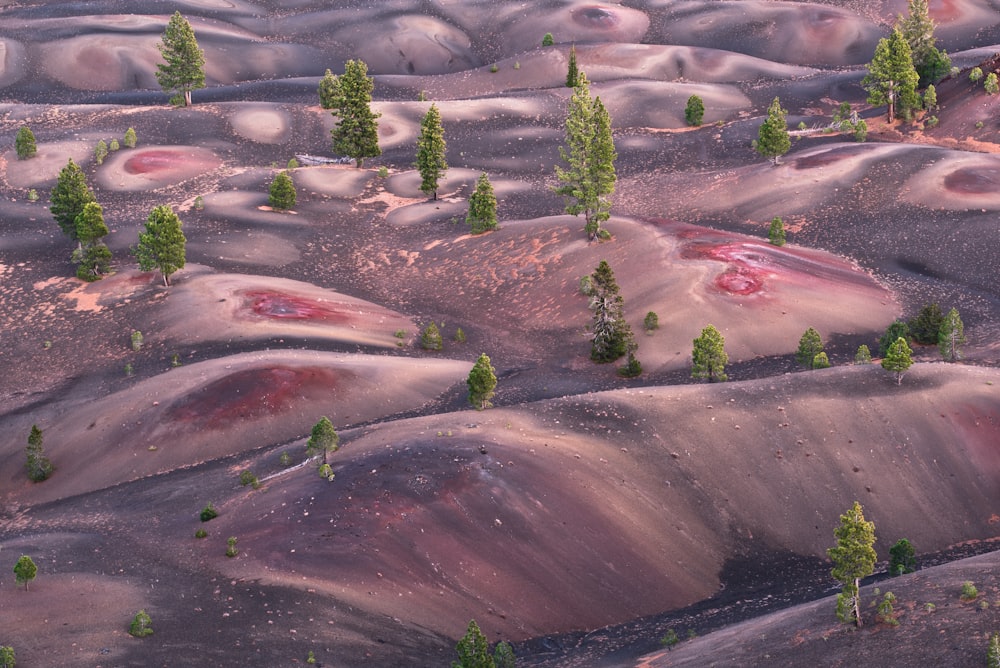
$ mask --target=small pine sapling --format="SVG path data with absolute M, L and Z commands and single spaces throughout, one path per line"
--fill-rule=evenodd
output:
M 895 374 L 897 385 L 901 384 L 901 380 L 904 374 L 912 364 L 911 351 L 905 339 L 900 336 L 895 343 L 891 345 L 885 356 L 882 360 L 881 365 L 884 369 Z
M 969 80 L 974 83 L 980 81 L 983 77 L 983 72 L 981 68 L 977 66 L 971 69 L 969 75 Z
M 571 46 L 568 58 L 568 68 L 565 86 L 569 88 L 575 88 L 579 82 L 579 69 L 577 63 L 575 44 Z
M 482 352 L 470 372 L 467 381 L 469 402 L 478 410 L 483 410 L 492 406 L 490 402 L 494 395 L 497 382 L 495 371 L 490 359 L 486 354 Z
M 466 336 L 462 328 L 458 327 L 453 337 L 454 342 L 459 343 L 463 343 L 467 341 Z
M 541 44 L 544 47 L 554 46 L 554 39 L 553 34 L 550 32 L 544 35 Z
M 774 217 L 771 222 L 768 235 L 769 242 L 774 245 L 779 247 L 785 245 L 786 241 L 786 230 L 782 218 L 778 217 Z
M 218 512 L 214 506 L 210 501 L 200 512 L 199 517 L 202 522 L 207 522 L 217 517 L 218 516 Z
M 876 614 L 876 621 L 884 624 L 888 626 L 897 627 L 899 624 L 893 605 L 896 601 L 895 595 L 891 592 L 886 592 L 881 600 L 878 604 Z
M 140 610 L 134 617 L 130 625 L 128 633 L 134 637 L 141 638 L 153 634 L 153 630 L 151 626 L 151 619 L 145 610 Z
M 679 643 L 680 639 L 675 630 L 672 628 L 666 631 L 659 641 L 661 645 L 668 648 L 668 650 Z
M 908 539 L 902 538 L 895 543 L 889 550 L 890 557 L 888 570 L 891 576 L 898 576 L 914 572 L 916 569 L 916 561 L 914 548 Z
M 23 126 L 18 130 L 15 140 L 15 148 L 16 154 L 19 160 L 29 159 L 37 154 L 37 146 L 34 134 L 28 126 Z
M 113 138 L 109 145 L 109 151 L 114 152 L 120 150 L 120 144 L 117 138 Z
M 16 662 L 16 656 L 13 647 L 9 646 L 0 646 L 0 668 L 15 668 Z
M 109 150 L 106 143 L 102 138 L 97 144 L 95 148 L 94 155 L 96 161 L 98 165 L 101 165 L 106 157 L 108 156 Z
M 688 98 L 685 110 L 685 119 L 688 126 L 696 127 L 702 124 L 705 109 L 703 100 L 698 95 L 693 95 Z
M 137 136 L 133 127 L 129 127 L 125 133 L 123 141 L 124 145 L 128 148 L 135 148 L 137 143 Z
M 984 86 L 985 92 L 989 95 L 994 95 L 1000 92 L 1000 83 L 998 83 L 998 78 L 996 72 L 991 72 L 985 77 Z
M 249 469 L 245 469 L 240 474 L 239 478 L 241 486 L 252 486 L 253 489 L 259 489 L 260 485 L 258 477 Z
M 26 555 L 22 555 L 15 564 L 13 571 L 15 575 L 16 584 L 23 584 L 26 592 L 28 589 L 28 583 L 37 577 L 37 566 L 30 557 Z
M 812 363 L 812 369 L 824 369 L 829 368 L 831 364 L 826 353 L 825 352 L 821 352 L 814 356 Z
M 1000 668 L 1000 634 L 994 632 L 990 637 L 987 653 L 987 668 Z
M 978 596 L 978 590 L 972 581 L 964 581 L 961 587 L 960 600 L 965 601 L 974 601 Z
M 424 350 L 439 351 L 443 349 L 443 338 L 437 325 L 433 321 L 425 327 L 421 334 L 421 345 Z
M 131 333 L 131 346 L 134 351 L 138 352 L 142 347 L 144 343 L 144 339 L 143 335 L 141 331 L 136 330 Z
M 37 425 L 33 425 L 28 436 L 28 444 L 26 448 L 26 461 L 25 465 L 29 479 L 35 482 L 40 482 L 46 480 L 52 473 L 53 467 L 49 459 L 44 455 L 43 446 L 43 435 L 42 430 L 37 427 Z
M 469 210 L 465 222 L 470 226 L 472 234 L 477 234 L 497 229 L 497 202 L 493 187 L 485 171 L 478 179 L 476 188 L 469 199 Z
M 658 316 L 654 311 L 649 311 L 646 315 L 643 322 L 644 328 L 648 334 L 652 334 L 654 330 L 659 328 Z
M 225 554 L 228 558 L 233 558 L 238 555 L 237 542 L 237 537 L 232 536 L 227 539 L 227 548 Z

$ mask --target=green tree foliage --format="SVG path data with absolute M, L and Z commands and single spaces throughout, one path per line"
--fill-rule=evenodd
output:
M 470 372 L 467 381 L 469 402 L 479 410 L 483 410 L 491 406 L 490 401 L 494 395 L 497 382 L 494 368 L 489 357 L 485 353 L 480 355 Z
M 327 454 L 335 452 L 339 447 L 339 437 L 329 417 L 323 416 L 312 428 L 310 437 L 307 442 L 306 449 L 307 456 L 313 456 L 319 453 L 323 454 L 323 464 L 327 463 Z
M 834 547 L 828 549 L 827 553 L 833 563 L 832 576 L 842 584 L 842 591 L 838 598 L 838 615 L 843 622 L 853 621 L 858 627 L 862 627 L 859 590 L 860 579 L 873 573 L 877 557 L 874 548 L 875 541 L 874 524 L 865 520 L 862 507 L 856 500 L 852 508 L 840 517 L 840 524 L 834 531 L 837 543 Z
M 868 91 L 868 103 L 876 106 L 887 105 L 888 109 L 887 116 L 890 123 L 894 121 L 897 113 L 905 118 L 909 117 L 911 110 L 920 109 L 920 100 L 917 91 L 919 76 L 913 65 L 910 47 L 898 28 L 895 28 L 889 38 L 884 38 L 879 41 L 872 61 L 868 64 L 868 74 L 862 79 L 862 87 Z
M 996 72 L 990 72 L 986 77 L 984 84 L 984 90 L 989 95 L 994 95 L 1000 92 L 1000 82 L 998 82 L 998 78 Z
M 578 67 L 575 46 L 575 44 L 571 46 L 568 58 L 568 68 L 565 86 L 569 88 L 576 88 L 579 84 L 579 78 L 580 72 Z
M 53 468 L 49 459 L 44 455 L 43 446 L 43 432 L 34 424 L 29 433 L 26 450 L 26 461 L 25 465 L 29 479 L 35 482 L 40 482 L 45 480 L 51 475 Z
M 859 119 L 857 123 L 855 123 L 853 133 L 855 141 L 859 143 L 863 143 L 867 140 L 868 127 L 866 121 L 863 119 Z
M 495 668 L 495 663 L 489 651 L 489 642 L 474 620 L 471 620 L 466 633 L 456 645 L 456 651 L 460 660 L 451 663 L 452 668 Z
M 783 220 L 779 217 L 774 217 L 771 222 L 768 235 L 769 241 L 772 244 L 779 247 L 785 245 L 786 241 L 786 232 Z
M 493 657 L 495 668 L 516 668 L 516 658 L 510 644 L 501 640 L 495 647 Z
M 287 170 L 278 173 L 273 180 L 269 189 L 269 204 L 273 209 L 280 210 L 288 210 L 294 207 L 297 199 L 297 195 L 294 183 L 290 174 Z
M 777 165 L 779 157 L 787 153 L 791 146 L 791 140 L 787 128 L 786 116 L 788 112 L 781 107 L 779 98 L 775 97 L 768 109 L 768 117 L 759 128 L 756 149 L 763 156 L 769 158 Z
M 724 338 L 721 334 L 713 325 L 709 324 L 701 331 L 701 335 L 693 341 L 692 364 L 692 377 L 698 379 L 706 379 L 712 382 L 721 382 L 726 381 L 728 377 L 725 371 L 725 366 L 728 362 L 728 357 L 724 349 Z
M 642 374 L 642 367 L 640 362 L 635 355 L 638 345 L 633 341 L 629 344 L 627 353 L 626 364 L 618 369 L 618 373 L 623 377 L 628 378 L 636 378 Z
M 440 113 L 436 105 L 432 104 L 422 120 L 420 134 L 417 141 L 416 166 L 421 176 L 421 183 L 420 190 L 436 200 L 439 181 L 444 175 L 448 167 L 446 160 L 446 143 Z
M 658 316 L 654 311 L 649 311 L 644 318 L 643 324 L 646 331 L 650 333 L 659 328 L 659 321 Z
M 137 136 L 134 128 L 130 127 L 125 131 L 124 137 L 124 145 L 128 148 L 135 148 L 137 141 Z
M 207 522 L 217 517 L 218 515 L 218 511 L 210 501 L 199 513 L 199 517 L 202 522 Z
M 439 351 L 443 349 L 443 338 L 437 325 L 433 321 L 424 328 L 421 334 L 421 347 L 426 350 Z
M 885 370 L 895 373 L 897 384 L 901 384 L 901 380 L 904 374 L 912 364 L 911 354 L 912 352 L 907 343 L 906 339 L 899 337 L 890 347 L 885 356 L 882 360 L 881 365 Z
M 192 105 L 191 96 L 193 90 L 205 87 L 204 53 L 199 47 L 193 30 L 189 22 L 178 11 L 173 14 L 167 25 L 161 41 L 157 46 L 165 62 L 157 65 L 156 79 L 164 92 L 173 95 L 187 106 Z
M 334 108 L 340 95 L 339 85 L 337 77 L 332 72 L 328 68 L 319 83 L 318 92 L 321 108 L 329 110 Z
M 612 135 L 610 117 L 599 98 L 592 98 L 585 73 L 581 71 L 578 82 L 570 99 L 565 125 L 566 147 L 560 147 L 560 156 L 569 166 L 565 169 L 556 165 L 556 176 L 562 184 L 554 189 L 566 199 L 565 212 L 571 215 L 585 214 L 586 230 L 590 241 L 598 237 L 601 223 L 610 217 L 611 197 L 615 190 L 616 174 L 614 163 L 617 156 Z
M 866 345 L 862 344 L 857 349 L 854 360 L 856 364 L 871 364 L 872 359 L 869 347 Z
M 823 345 L 821 337 L 817 330 L 811 327 L 806 330 L 800 339 L 796 355 L 796 359 L 799 364 L 807 368 L 815 368 L 813 364 L 815 357 L 819 354 L 823 352 Z
M 896 598 L 892 592 L 886 592 L 883 597 L 882 601 L 879 602 L 876 613 L 876 620 L 881 623 L 894 627 L 899 625 L 894 609 L 894 605 Z
M 72 259 L 77 265 L 77 276 L 83 280 L 91 281 L 99 278 L 108 271 L 110 267 L 111 253 L 102 239 L 110 232 L 103 218 L 103 208 L 96 202 L 88 202 L 75 220 L 76 230 L 76 237 L 79 243 L 78 249 L 74 251 Z
M 186 240 L 182 230 L 182 223 L 176 214 L 167 205 L 159 205 L 152 210 L 145 224 L 145 231 L 140 232 L 138 245 L 132 249 L 142 271 L 159 270 L 162 274 L 165 286 L 169 286 L 169 276 L 185 266 Z
M 696 95 L 693 95 L 688 98 L 685 109 L 685 117 L 686 123 L 690 126 L 700 126 L 703 120 L 705 109 L 703 99 Z
M 252 486 L 252 488 L 256 490 L 260 487 L 260 482 L 258 477 L 249 469 L 245 469 L 240 474 L 239 478 L 241 486 Z
M 939 331 L 944 320 L 944 315 L 936 302 L 924 305 L 917 316 L 908 322 L 909 333 L 916 343 L 928 345 L 937 343 Z
M 478 234 L 488 231 L 497 229 L 497 202 L 493 187 L 485 171 L 479 177 L 476 188 L 469 199 L 469 209 L 466 220 L 473 234 Z
M 934 34 L 935 24 L 929 15 L 928 0 L 908 0 L 908 15 L 904 17 L 900 15 L 897 19 L 897 26 L 910 48 L 912 63 L 919 76 L 919 87 L 925 87 L 947 75 L 952 63 L 946 53 L 937 49 Z
M 990 638 L 988 645 L 987 656 L 987 668 L 1000 668 L 1000 634 L 997 633 L 993 633 Z
M 944 360 L 954 362 L 961 358 L 961 346 L 965 344 L 964 325 L 957 310 L 953 307 L 943 319 L 939 329 L 938 338 L 939 349 Z
M 9 646 L 0 646 L 0 668 L 15 668 L 16 664 L 16 656 L 13 647 Z
M 360 60 L 347 60 L 344 74 L 336 78 L 336 94 L 332 101 L 332 114 L 339 119 L 331 132 L 334 152 L 354 159 L 358 168 L 362 167 L 365 159 L 382 155 L 378 142 L 378 118 L 382 115 L 371 110 L 371 97 L 374 87 L 374 80 L 367 76 L 367 64 Z
M 895 543 L 889 550 L 890 557 L 888 571 L 891 576 L 897 576 L 910 573 L 915 572 L 916 566 L 915 549 L 907 538 L 902 538 Z
M 28 583 L 37 577 L 37 567 L 31 558 L 26 555 L 22 555 L 15 564 L 13 570 L 17 584 L 23 584 L 26 592 L 28 589 Z
M 971 82 L 975 83 L 981 80 L 983 76 L 983 72 L 981 68 L 977 66 L 978 67 L 974 67 L 970 70 L 969 79 Z
M 813 357 L 812 364 L 812 369 L 822 369 L 829 368 L 831 364 L 827 355 L 825 352 L 820 352 Z
M 95 160 L 98 165 L 102 165 L 104 160 L 109 155 L 109 150 L 106 142 L 102 139 L 98 141 L 98 142 L 95 148 L 94 153 Z
M 879 356 L 884 357 L 887 353 L 889 348 L 900 336 L 908 341 L 910 337 L 909 326 L 905 321 L 900 320 L 896 320 L 888 327 L 879 340 Z
M 74 241 L 77 241 L 76 219 L 83 210 L 87 203 L 96 202 L 96 198 L 88 186 L 83 171 L 70 158 L 65 166 L 60 172 L 56 184 L 51 192 L 51 198 L 50 211 L 64 234 Z
M 935 86 L 932 84 L 928 85 L 923 95 L 923 108 L 929 112 L 933 112 L 937 108 L 938 104 Z
M 544 34 L 541 44 L 544 47 L 554 46 L 554 38 L 551 32 Z
M 24 160 L 35 156 L 37 152 L 37 147 L 35 137 L 30 128 L 26 126 L 22 126 L 18 131 L 15 140 L 15 148 L 16 154 L 19 160 Z
M 606 261 L 602 260 L 592 275 L 593 292 L 590 298 L 590 306 L 594 313 L 593 317 L 591 359 L 596 362 L 603 363 L 615 361 L 626 354 L 634 340 L 630 327 L 624 317 L 624 301 L 622 297 L 612 269 Z
M 130 625 L 128 633 L 134 637 L 140 638 L 153 634 L 153 630 L 151 626 L 151 619 L 144 609 L 141 609 L 134 617 Z
M 113 138 L 109 144 L 109 149 L 112 153 L 120 150 L 120 146 L 119 142 L 117 138 Z

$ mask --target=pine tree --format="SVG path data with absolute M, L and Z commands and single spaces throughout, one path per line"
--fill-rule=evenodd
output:
M 144 637 L 152 634 L 153 630 L 151 626 L 151 618 L 143 608 L 134 617 L 130 625 L 128 633 L 134 637 Z
M 908 539 L 902 538 L 895 543 L 889 550 L 890 557 L 888 570 L 890 575 L 897 576 L 914 572 L 916 568 L 915 550 Z
M 724 338 L 716 328 L 710 324 L 703 329 L 700 336 L 693 341 L 692 364 L 692 377 L 698 379 L 704 378 L 711 382 L 726 381 L 728 377 L 725 371 L 725 366 L 728 362 L 728 356 L 724 350 Z
M 698 95 L 693 95 L 688 98 L 685 110 L 685 117 L 686 123 L 690 126 L 700 126 L 702 123 L 705 109 L 703 100 Z
M 897 26 L 910 48 L 912 64 L 919 77 L 919 86 L 924 87 L 947 75 L 951 66 L 950 59 L 946 53 L 938 50 L 935 45 L 936 41 L 934 34 L 935 24 L 929 15 L 928 0 L 908 0 L 908 15 L 904 17 L 900 15 L 897 19 Z
M 896 320 L 888 327 L 879 340 L 879 356 L 884 357 L 887 353 L 889 348 L 897 339 L 901 337 L 907 340 L 910 340 L 909 325 L 904 321 L 900 320 Z
M 813 363 L 816 356 L 823 352 L 823 345 L 821 337 L 817 330 L 811 327 L 806 330 L 800 339 L 798 348 L 796 354 L 796 359 L 799 364 L 808 368 L 814 368 Z
M 479 410 L 485 409 L 491 406 L 490 401 L 494 395 L 494 391 L 497 384 L 495 369 L 491 364 L 490 358 L 485 354 L 481 354 L 474 365 L 467 379 L 468 393 L 469 402 Z
M 862 344 L 857 349 L 854 360 L 856 364 L 871 364 L 872 359 L 869 347 L 866 345 Z
M 446 148 L 440 113 L 437 106 L 433 103 L 421 121 L 421 131 L 417 141 L 416 166 L 422 178 L 420 190 L 437 200 L 437 188 L 448 167 L 445 156 Z
M 158 270 L 162 273 L 165 286 L 169 286 L 169 276 L 185 266 L 186 239 L 182 230 L 182 224 L 177 215 L 167 205 L 160 205 L 152 210 L 145 224 L 145 232 L 140 232 L 138 245 L 132 249 L 142 271 Z
M 76 236 L 81 246 L 73 253 L 73 261 L 78 265 L 77 276 L 83 280 L 91 281 L 98 278 L 109 270 L 111 252 L 101 239 L 110 232 L 104 220 L 102 207 L 96 202 L 88 202 L 76 219 Z
M 936 302 L 924 306 L 915 318 L 908 322 L 909 332 L 913 340 L 917 343 L 928 345 L 937 343 L 939 332 L 944 320 L 944 315 Z
M 990 72 L 986 77 L 984 84 L 984 90 L 989 95 L 994 95 L 1000 92 L 1000 82 L 995 72 Z
M 571 88 L 576 88 L 579 83 L 579 74 L 580 74 L 577 63 L 575 44 L 572 45 L 569 53 L 567 77 L 566 78 L 565 86 Z
M 932 84 L 927 86 L 923 96 L 923 107 L 928 113 L 932 113 L 936 109 L 938 104 L 935 86 Z
M 987 660 L 987 668 L 1000 668 L 1000 634 L 996 633 L 993 633 L 990 638 L 988 645 Z
M 334 108 L 340 95 L 339 83 L 337 77 L 333 75 L 330 69 L 327 69 L 318 86 L 318 94 L 321 108 L 329 110 Z
M 476 188 L 469 200 L 469 209 L 466 220 L 473 234 L 478 234 L 488 231 L 497 229 L 497 202 L 493 188 L 486 173 L 482 173 L 478 179 Z
M 16 662 L 16 655 L 12 646 L 0 646 L 0 668 L 15 668 Z
M 443 338 L 437 325 L 433 321 L 425 327 L 421 334 L 421 347 L 426 350 L 439 351 L 443 349 Z
M 297 195 L 292 176 L 286 171 L 282 171 L 277 174 L 270 185 L 269 192 L 269 205 L 273 208 L 279 210 L 290 210 L 296 205 Z
M 783 221 L 780 217 L 774 217 L 771 222 L 768 235 L 769 241 L 773 245 L 781 247 L 786 244 L 786 233 Z
M 26 461 L 25 465 L 29 479 L 35 482 L 40 482 L 45 480 L 51 475 L 53 468 L 49 459 L 44 455 L 43 446 L 43 435 L 41 430 L 35 425 L 33 425 L 28 437 L 28 444 L 26 448 Z
M 904 338 L 899 337 L 896 342 L 891 345 L 885 356 L 882 360 L 881 365 L 885 370 L 895 373 L 896 375 L 897 384 L 901 384 L 901 380 L 905 372 L 912 364 L 911 354 L 912 352 Z
M 191 96 L 193 90 L 205 87 L 204 53 L 199 47 L 190 23 L 177 10 L 170 19 L 163 34 L 162 41 L 157 46 L 165 62 L 157 65 L 156 78 L 163 91 L 174 96 L 171 101 L 179 106 L 188 106 L 192 105 Z
M 611 196 L 614 192 L 616 179 L 614 163 L 617 156 L 614 146 L 610 117 L 599 98 L 591 98 L 588 79 L 581 70 L 578 83 L 570 100 L 565 126 L 566 147 L 560 147 L 560 156 L 568 165 L 567 170 L 556 165 L 556 174 L 562 185 L 555 188 L 555 192 L 566 199 L 565 212 L 571 215 L 585 214 L 587 237 L 592 240 L 599 236 L 601 223 L 610 217 Z
M 94 153 L 95 160 L 98 165 L 102 165 L 104 160 L 109 155 L 109 150 L 106 142 L 102 139 L 98 141 L 98 142 L 95 148 Z
M 34 135 L 30 128 L 26 126 L 22 126 L 18 131 L 15 140 L 15 148 L 16 154 L 19 160 L 24 160 L 33 157 L 37 154 L 37 147 Z
M 22 555 L 15 564 L 13 570 L 17 584 L 24 584 L 26 592 L 28 589 L 28 583 L 36 577 L 37 573 L 37 567 L 33 561 L 29 556 Z
M 887 105 L 888 109 L 887 116 L 889 123 L 893 123 L 897 114 L 908 117 L 911 111 L 920 108 L 920 100 L 917 91 L 919 76 L 914 68 L 909 45 L 898 28 L 895 28 L 889 38 L 879 39 L 873 59 L 868 66 L 868 74 L 862 79 L 862 87 L 868 91 L 868 103 L 876 106 Z
M 487 639 L 482 633 L 475 621 L 471 620 L 466 633 L 456 646 L 456 651 L 459 657 L 458 662 L 452 662 L 452 668 L 495 668 L 495 664 L 489 652 L 489 644 Z
M 495 646 L 493 657 L 495 668 L 516 668 L 516 658 L 509 643 L 501 641 Z
M 828 549 L 827 553 L 833 563 L 832 576 L 842 584 L 842 591 L 838 598 L 838 615 L 843 622 L 853 621 L 858 627 L 862 626 L 859 591 L 860 579 L 873 573 L 877 557 L 873 546 L 875 542 L 874 524 L 865 520 L 861 505 L 855 501 L 852 508 L 840 517 L 840 524 L 834 531 L 837 542 L 836 546 Z
M 542 47 L 548 47 L 554 45 L 554 38 L 552 33 L 546 33 L 543 38 L 541 43 Z
M 51 200 L 50 211 L 64 234 L 74 241 L 78 241 L 76 226 L 76 218 L 83 210 L 85 205 L 97 201 L 93 193 L 88 186 L 83 171 L 70 158 L 67 164 L 60 172 L 56 184 L 51 192 Z
M 768 117 L 759 128 L 758 137 L 756 148 L 760 154 L 771 159 L 777 166 L 779 157 L 787 153 L 791 146 L 791 140 L 787 128 L 786 116 L 788 112 L 781 108 L 779 98 L 775 97 L 768 109 Z
M 960 347 L 966 343 L 964 332 L 964 325 L 957 310 L 953 307 L 944 318 L 939 329 L 938 340 L 939 349 L 944 360 L 954 362 L 961 358 L 961 352 Z
M 813 369 L 824 369 L 829 368 L 831 364 L 827 355 L 825 352 L 820 352 L 814 356 L 811 365 Z
M 323 463 L 327 464 L 327 454 L 334 452 L 339 448 L 339 437 L 332 423 L 327 416 L 323 416 L 312 428 L 310 437 L 307 442 L 306 449 L 307 456 L 311 457 L 318 453 L 322 453 L 323 457 Z
M 590 306 L 594 313 L 593 317 L 591 359 L 596 362 L 603 363 L 615 361 L 629 352 L 629 346 L 635 342 L 631 329 L 624 317 L 624 301 L 622 297 L 612 269 L 606 261 L 602 260 L 591 276 L 593 289 L 590 299 Z
M 124 145 L 128 148 L 135 148 L 137 143 L 137 136 L 133 127 L 129 127 L 124 135 Z
M 336 94 L 333 100 L 332 113 L 338 120 L 331 133 L 334 152 L 354 159 L 358 168 L 362 168 L 365 158 L 381 156 L 381 150 L 378 143 L 378 119 L 382 114 L 371 111 L 371 97 L 374 87 L 374 80 L 367 76 L 367 64 L 360 60 L 348 60 L 345 64 L 345 73 L 336 79 Z

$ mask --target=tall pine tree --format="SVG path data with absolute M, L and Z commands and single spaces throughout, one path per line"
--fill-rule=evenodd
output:
M 495 664 L 489 652 L 489 642 L 478 626 L 475 620 L 471 620 L 466 633 L 456 646 L 456 651 L 459 657 L 458 661 L 452 663 L 452 668 L 495 668 Z
M 590 301 L 593 314 L 591 360 L 604 364 L 616 360 L 630 352 L 630 345 L 634 343 L 634 337 L 630 327 L 624 317 L 624 301 L 610 265 L 602 259 L 591 277 L 593 288 Z
M 484 353 L 479 356 L 467 379 L 469 402 L 478 410 L 484 410 L 492 405 L 490 401 L 494 395 L 497 382 L 494 368 L 489 357 Z
M 440 113 L 436 105 L 433 103 L 421 121 L 421 131 L 417 141 L 416 166 L 421 176 L 421 191 L 432 196 L 433 200 L 437 200 L 437 189 L 440 181 L 448 167 L 445 156 L 446 146 Z
M 182 101 L 184 106 L 191 106 L 191 95 L 193 90 L 205 87 L 204 53 L 199 47 L 190 23 L 177 10 L 169 20 L 162 38 L 162 42 L 157 45 L 162 56 L 166 62 L 157 65 L 156 78 L 163 91 L 176 96 L 171 101 L 179 105 Z
M 700 336 L 693 341 L 692 362 L 692 377 L 698 379 L 706 379 L 712 382 L 725 381 L 729 378 L 725 372 L 725 366 L 728 362 L 728 356 L 725 352 L 724 347 L 725 339 L 713 325 L 709 324 L 702 331 Z
M 44 455 L 43 446 L 43 436 L 42 431 L 35 425 L 33 425 L 28 436 L 28 444 L 26 448 L 26 460 L 25 465 L 29 479 L 35 482 L 40 482 L 45 480 L 51 475 L 53 468 L 49 459 Z
M 182 224 L 177 215 L 167 205 L 160 205 L 152 210 L 146 222 L 144 231 L 140 232 L 138 245 L 132 249 L 142 271 L 160 270 L 165 286 L 169 286 L 169 278 L 172 273 L 184 267 L 186 259 L 186 239 L 182 231 Z
M 873 573 L 877 557 L 873 546 L 876 540 L 873 523 L 866 521 L 860 504 L 856 500 L 851 509 L 840 516 L 840 525 L 833 531 L 838 543 L 826 552 L 833 563 L 832 576 L 842 584 L 842 592 L 837 598 L 837 613 L 841 621 L 848 622 L 853 620 L 858 627 L 862 627 L 859 590 L 860 579 Z
M 944 317 L 939 329 L 938 340 L 939 349 L 944 360 L 954 362 L 961 358 L 961 346 L 967 342 L 964 333 L 964 325 L 957 310 L 953 307 Z
M 889 348 L 881 362 L 881 366 L 886 370 L 895 373 L 897 384 L 901 384 L 901 380 L 905 372 L 909 369 L 912 364 L 912 351 L 906 341 L 903 337 L 899 337 Z
M 890 124 L 895 120 L 897 114 L 908 117 L 912 111 L 920 109 L 921 103 L 917 90 L 919 75 L 914 68 L 910 46 L 898 28 L 894 28 L 890 37 L 879 40 L 873 59 L 868 66 L 869 73 L 862 79 L 862 87 L 868 91 L 868 103 L 876 106 L 887 105 L 887 119 Z
M 787 153 L 791 146 L 791 140 L 788 132 L 786 119 L 787 111 L 781 107 L 779 98 L 775 97 L 768 109 L 768 115 L 765 121 L 759 128 L 757 144 L 757 151 L 762 155 L 771 159 L 774 165 L 778 164 L 779 157 Z
M 86 204 L 97 201 L 86 182 L 86 178 L 82 170 L 70 158 L 67 164 L 60 172 L 56 184 L 51 192 L 51 203 L 49 209 L 64 234 L 74 241 L 79 241 L 76 224 L 76 219 L 83 210 Z
M 904 18 L 901 14 L 897 19 L 897 26 L 910 47 L 912 63 L 919 76 L 919 87 L 926 87 L 948 74 L 952 63 L 946 52 L 937 49 L 934 34 L 935 24 L 929 15 L 928 0 L 908 0 L 908 15 Z
M 610 116 L 599 98 L 592 98 L 585 73 L 580 71 L 578 83 L 570 100 L 565 124 L 566 146 L 560 148 L 560 156 L 569 165 L 566 169 L 556 165 L 556 174 L 562 185 L 555 188 L 555 192 L 566 199 L 565 212 L 571 215 L 585 214 L 585 228 L 590 240 L 595 239 L 600 232 L 601 223 L 610 217 L 611 199 L 617 178 L 614 163 L 617 156 L 614 146 Z
M 75 220 L 76 228 L 76 233 L 80 246 L 73 254 L 72 259 L 78 265 L 77 275 L 81 280 L 93 281 L 105 274 L 109 269 L 111 253 L 103 241 L 103 237 L 108 234 L 109 230 L 104 220 L 102 207 L 96 202 L 88 202 Z
M 571 46 L 569 54 L 567 76 L 565 86 L 571 88 L 576 88 L 579 83 L 579 74 L 580 74 L 577 62 L 575 44 Z
M 488 231 L 497 229 L 497 202 L 493 187 L 485 171 L 479 177 L 476 188 L 469 200 L 469 209 L 466 220 L 470 226 L 472 234 L 478 234 Z
M 331 108 L 332 114 L 339 119 L 331 132 L 334 152 L 353 158 L 358 168 L 362 168 L 365 158 L 381 156 L 381 150 L 378 143 L 378 118 L 382 115 L 371 110 L 371 96 L 374 89 L 374 80 L 367 76 L 367 64 L 360 60 L 348 60 L 345 64 L 345 73 L 337 78 Z

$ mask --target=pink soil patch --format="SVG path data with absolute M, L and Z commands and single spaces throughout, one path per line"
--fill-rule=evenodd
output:
M 352 320 L 344 311 L 333 308 L 329 305 L 310 299 L 278 292 L 254 291 L 249 291 L 244 293 L 249 309 L 257 316 L 282 320 L 317 320 L 337 324 L 344 324 Z
M 947 175 L 944 180 L 944 185 L 946 189 L 954 193 L 965 194 L 994 194 L 1000 187 L 1000 169 L 964 168 L 955 171 Z
M 763 286 L 762 276 L 757 272 L 752 271 L 746 268 L 740 267 L 725 272 L 716 277 L 714 284 L 721 290 L 732 294 L 745 295 L 749 295 L 758 292 Z
M 681 258 L 694 260 L 707 259 L 727 263 L 727 269 L 715 278 L 714 285 L 723 292 L 744 296 L 756 293 L 764 288 L 764 279 L 771 273 L 770 258 L 759 252 L 755 252 L 752 245 L 744 243 L 718 243 L 701 241 L 687 244 L 681 249 Z
M 849 158 L 864 151 L 864 148 L 846 147 L 841 147 L 821 152 L 795 159 L 794 164 L 794 168 L 798 170 L 810 169 L 824 166 L 836 163 Z
M 611 11 L 602 7 L 594 6 L 589 6 L 576 9 L 571 14 L 573 21 L 582 27 L 602 29 L 612 28 L 618 25 L 620 21 L 618 17 Z
M 255 418 L 262 418 L 287 410 L 293 402 L 321 390 L 329 393 L 337 384 L 338 375 L 330 369 L 311 367 L 292 368 L 284 367 L 272 367 L 238 371 L 211 383 L 189 394 L 168 410 L 167 417 L 172 420 L 195 425 L 203 429 L 224 429 L 236 423 Z
M 149 150 L 132 157 L 125 162 L 124 169 L 130 174 L 146 174 L 175 169 L 184 162 L 183 156 L 175 152 L 160 150 Z

